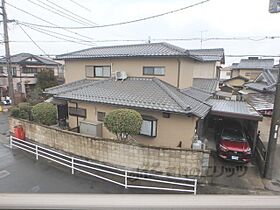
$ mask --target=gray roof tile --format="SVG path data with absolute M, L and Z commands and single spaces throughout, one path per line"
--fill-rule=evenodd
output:
M 211 113 L 224 116 L 230 117 L 247 119 L 256 120 L 262 120 L 262 116 L 249 104 L 247 102 L 239 101 L 223 100 L 213 99 L 209 99 L 208 103 L 212 105 Z
M 70 84 L 66 87 L 61 86 L 57 87 L 57 90 L 54 88 L 46 90 L 46 92 L 55 93 L 55 98 L 78 100 L 92 102 L 111 104 L 123 106 L 128 106 L 138 108 L 142 108 L 184 114 L 192 114 L 201 117 L 205 117 L 210 110 L 210 106 L 184 94 L 174 87 L 156 78 L 142 78 L 132 77 L 122 81 L 116 81 L 113 79 L 101 80 L 97 81 L 89 80 L 84 86 L 80 84 L 86 82 L 82 81 Z M 65 91 L 63 92 L 63 87 Z
M 19 54 L 13 55 L 9 58 L 11 58 L 11 63 L 16 64 L 24 63 L 27 59 L 31 58 L 35 59 L 40 63 L 44 65 L 62 65 L 50 59 L 49 59 L 39 56 L 28 53 L 21 53 Z M 5 58 L 1 58 L 3 59 L 0 59 L 0 63 L 6 63 L 6 59 Z
M 212 94 L 206 92 L 202 90 L 192 87 L 188 88 L 182 89 L 180 91 L 185 94 L 198 100 L 201 101 L 205 102 L 208 99 L 212 97 Z
M 208 93 L 215 93 L 215 92 L 217 89 L 219 82 L 219 80 L 215 79 L 198 78 L 193 78 L 193 87 L 204 91 Z
M 188 54 L 199 59 L 202 61 L 208 62 L 211 61 L 222 61 L 220 62 L 224 63 L 224 49 L 222 48 L 216 48 L 212 49 L 197 49 L 187 50 Z
M 240 63 L 237 64 L 232 66 L 232 69 L 269 69 L 273 68 L 274 63 L 274 59 L 258 59 L 250 58 L 248 59 L 241 59 Z
M 185 57 L 189 57 L 201 61 L 220 61 L 224 59 L 223 49 L 208 49 L 190 50 L 186 50 L 177 46 L 167 43 L 164 42 L 160 43 L 153 43 L 143 44 L 125 45 L 113 46 L 95 47 L 60 55 L 57 56 L 57 59 L 77 59 L 100 58 L 108 58 L 129 57 Z

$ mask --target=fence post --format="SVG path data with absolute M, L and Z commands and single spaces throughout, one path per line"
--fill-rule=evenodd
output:
M 125 170 L 125 187 L 127 190 L 127 170 Z
M 196 195 L 197 187 L 197 179 L 195 179 L 194 182 L 195 182 L 194 185 L 194 195 Z
M 35 148 L 36 152 L 35 150 L 36 154 L 36 160 L 38 160 L 38 147 L 39 146 L 35 145 Z
M 11 135 L 10 136 L 9 141 L 10 145 L 10 149 L 12 149 L 13 141 L 13 139 Z
M 71 161 L 71 172 L 73 176 L 74 173 L 74 158 L 72 156 Z

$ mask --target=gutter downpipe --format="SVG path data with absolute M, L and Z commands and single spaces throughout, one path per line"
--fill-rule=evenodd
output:
M 177 58 L 178 67 L 177 65 L 178 69 L 177 68 L 178 72 L 177 83 L 177 88 L 179 89 L 180 80 L 181 66 L 181 62 L 179 58 Z

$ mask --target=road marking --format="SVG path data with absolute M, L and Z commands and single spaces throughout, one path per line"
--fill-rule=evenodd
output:
M 37 185 L 33 187 L 29 190 L 27 191 L 30 192 L 34 193 L 39 191 L 40 189 L 41 188 Z
M 0 179 L 2 179 L 11 174 L 7 171 L 5 170 L 1 170 L 3 171 L 0 171 Z

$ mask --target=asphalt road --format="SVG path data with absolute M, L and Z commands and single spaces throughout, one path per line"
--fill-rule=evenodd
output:
M 122 187 L 109 183 L 93 177 L 77 173 L 72 176 L 70 169 L 57 165 L 49 161 L 43 159 L 35 160 L 34 156 L 19 149 L 11 149 L 7 147 L 7 137 L 9 136 L 8 121 L 8 113 L 0 113 L 0 193 L 25 193 L 29 192 L 48 193 L 127 193 L 136 192 L 132 190 L 126 190 Z

